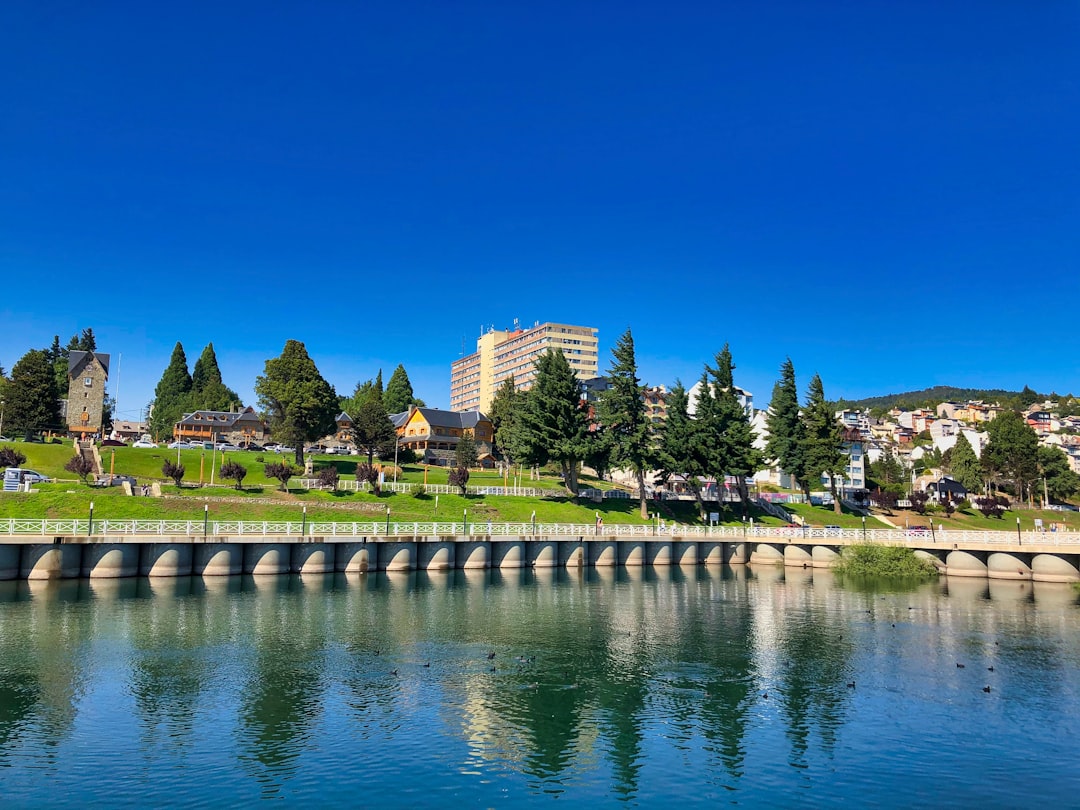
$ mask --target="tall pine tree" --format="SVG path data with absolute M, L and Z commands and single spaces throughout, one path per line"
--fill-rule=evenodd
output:
M 550 349 L 539 357 L 536 364 L 537 372 L 532 386 L 525 396 L 525 406 L 522 410 L 522 436 L 526 451 L 525 461 L 531 464 L 542 465 L 554 460 L 560 465 L 566 487 L 574 496 L 578 494 L 578 476 L 580 463 L 588 455 L 590 439 L 590 419 L 587 405 L 581 399 L 578 382 L 562 351 Z
M 802 426 L 795 372 L 792 361 L 788 357 L 781 368 L 781 378 L 775 385 L 766 418 L 768 434 L 765 452 L 766 456 L 776 462 L 781 469 L 797 481 L 801 483 L 805 475 L 802 453 Z
M 27 441 L 35 432 L 53 429 L 60 429 L 62 425 L 53 367 L 46 350 L 30 350 L 12 368 L 10 379 L 4 385 L 6 425 L 13 433 L 21 433 Z
M 749 493 L 746 480 L 756 472 L 760 465 L 760 453 L 754 446 L 755 435 L 751 427 L 748 414 L 739 400 L 733 377 L 734 364 L 727 344 L 716 357 L 717 368 L 710 370 L 714 380 L 714 394 L 723 446 L 723 473 L 735 477 L 744 519 L 749 513 Z
M 187 360 L 182 344 L 178 341 L 174 348 L 168 365 L 155 389 L 149 428 L 152 435 L 156 440 L 172 436 L 174 427 L 180 419 L 192 388 L 192 380 L 188 370 Z
M 829 476 L 831 490 L 833 497 L 834 512 L 839 515 L 842 511 L 841 499 L 836 486 L 837 480 L 843 473 L 846 466 L 840 424 L 836 419 L 832 405 L 826 400 L 820 376 L 815 374 L 809 385 L 806 405 L 802 418 L 803 427 L 802 450 L 805 461 L 805 477 L 802 482 L 805 495 L 809 496 L 811 481 L 818 482 L 823 475 Z
M 645 473 L 655 468 L 658 456 L 652 424 L 647 417 L 643 388 L 638 377 L 633 337 L 629 328 L 619 339 L 612 351 L 613 363 L 608 373 L 609 387 L 601 395 L 599 412 L 605 443 L 610 450 L 611 466 L 630 470 L 633 474 L 638 487 L 641 518 L 648 518 L 648 512 L 645 485 Z
M 393 456 L 396 432 L 384 402 L 384 395 L 380 370 L 375 380 L 370 380 L 357 384 L 350 405 L 352 410 L 348 411 L 352 419 L 351 436 L 358 451 L 367 455 L 369 464 L 373 463 L 375 455 L 385 456 Z
M 693 435 L 694 424 L 689 415 L 689 400 L 687 392 L 681 381 L 677 380 L 666 398 L 667 416 L 661 429 L 661 446 L 659 480 L 668 483 L 672 476 L 681 474 L 689 477 L 701 473 L 694 468 Z
M 969 492 L 979 492 L 983 487 L 982 469 L 978 458 L 965 434 L 961 430 L 951 451 L 950 461 L 952 478 L 962 484 Z
M 222 376 L 212 342 L 205 347 L 195 364 L 192 374 L 192 388 L 186 407 L 188 411 L 200 410 L 233 411 L 243 406 L 240 397 L 223 383 Z
M 512 373 L 502 381 L 491 403 L 489 416 L 492 421 L 495 447 L 502 462 L 506 464 L 514 464 L 523 457 L 520 433 L 520 412 L 523 405 L 523 392 L 517 391 Z
M 423 407 L 423 401 L 416 398 L 410 381 L 404 366 L 399 364 L 394 371 L 386 386 L 383 396 L 383 401 L 387 411 L 392 414 L 404 412 L 414 405 Z

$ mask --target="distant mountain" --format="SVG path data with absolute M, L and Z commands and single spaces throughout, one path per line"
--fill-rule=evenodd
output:
M 979 400 L 990 403 L 997 402 L 1002 404 L 1025 405 L 1044 400 L 1045 396 L 1025 387 L 1023 391 L 1009 391 L 998 389 L 986 389 L 960 388 L 948 386 L 937 386 L 917 391 L 892 394 L 855 400 L 838 400 L 837 408 L 858 409 L 879 409 L 886 410 L 897 407 L 909 410 L 917 408 L 933 408 L 943 402 L 953 401 L 962 403 L 972 400 Z

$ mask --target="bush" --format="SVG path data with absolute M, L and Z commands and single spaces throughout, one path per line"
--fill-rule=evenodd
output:
M 464 496 L 467 494 L 467 486 L 470 475 L 469 470 L 464 467 L 458 467 L 450 471 L 448 478 L 448 483 L 452 486 L 456 486 L 460 488 L 461 495 Z
M 178 488 L 182 487 L 182 481 L 186 471 L 184 465 L 175 463 L 166 458 L 162 466 L 162 472 L 165 477 L 173 480 L 175 484 Z
M 988 496 L 975 499 L 975 505 L 979 512 L 985 517 L 989 517 L 1002 518 L 1003 514 L 1005 510 L 1000 502 L 1003 498 Z
M 317 478 L 321 487 L 329 487 L 333 492 L 337 490 L 339 479 L 339 473 L 336 466 L 332 465 L 321 469 L 320 468 Z
M 912 510 L 921 515 L 925 515 L 927 510 L 927 505 L 929 498 L 929 494 L 925 492 L 912 491 L 909 496 Z
M 26 456 L 22 453 L 14 448 L 7 446 L 0 448 L 0 467 L 20 467 L 24 465 L 27 460 Z
M 230 460 L 223 463 L 220 468 L 220 473 L 223 478 L 235 481 L 235 488 L 238 490 L 242 489 L 242 479 L 247 476 L 247 468 L 235 461 Z
M 266 477 L 275 479 L 280 481 L 282 490 L 287 492 L 287 485 L 290 478 L 300 473 L 300 469 L 292 465 L 286 461 L 274 462 L 264 465 L 264 472 Z
M 915 557 L 914 550 L 901 546 L 889 546 L 874 544 L 856 544 L 844 548 L 838 561 L 832 565 L 834 572 L 847 576 L 879 576 L 903 578 L 930 578 L 938 575 L 938 569 L 929 561 Z
M 369 483 L 373 492 L 378 497 L 381 493 L 379 482 L 379 472 L 377 468 L 366 462 L 362 462 L 357 465 L 355 474 L 358 482 L 365 481 Z
M 413 497 L 418 499 L 422 499 L 427 497 L 426 490 L 425 486 L 422 484 L 418 484 L 415 489 L 413 489 L 411 493 Z
M 65 465 L 64 469 L 79 476 L 83 483 L 87 483 L 88 476 L 94 471 L 94 462 L 81 455 L 73 455 Z
M 959 501 L 955 504 L 955 509 L 958 511 L 966 511 L 971 509 L 971 505 L 970 501 L 965 498 Z

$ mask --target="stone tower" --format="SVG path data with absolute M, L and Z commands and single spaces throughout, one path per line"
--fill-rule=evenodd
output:
M 110 355 L 106 354 L 72 350 L 69 354 L 67 422 L 69 432 L 79 435 L 101 433 L 109 369 Z

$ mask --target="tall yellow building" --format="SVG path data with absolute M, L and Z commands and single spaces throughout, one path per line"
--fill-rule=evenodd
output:
M 553 323 L 536 323 L 532 328 L 504 330 L 489 329 L 477 340 L 477 351 L 452 363 L 450 409 L 461 412 L 478 410 L 487 413 L 498 388 L 506 378 L 512 375 L 518 390 L 526 390 L 531 386 L 535 373 L 535 360 L 549 349 L 561 349 L 572 369 L 580 380 L 598 376 L 598 341 L 596 328 Z

